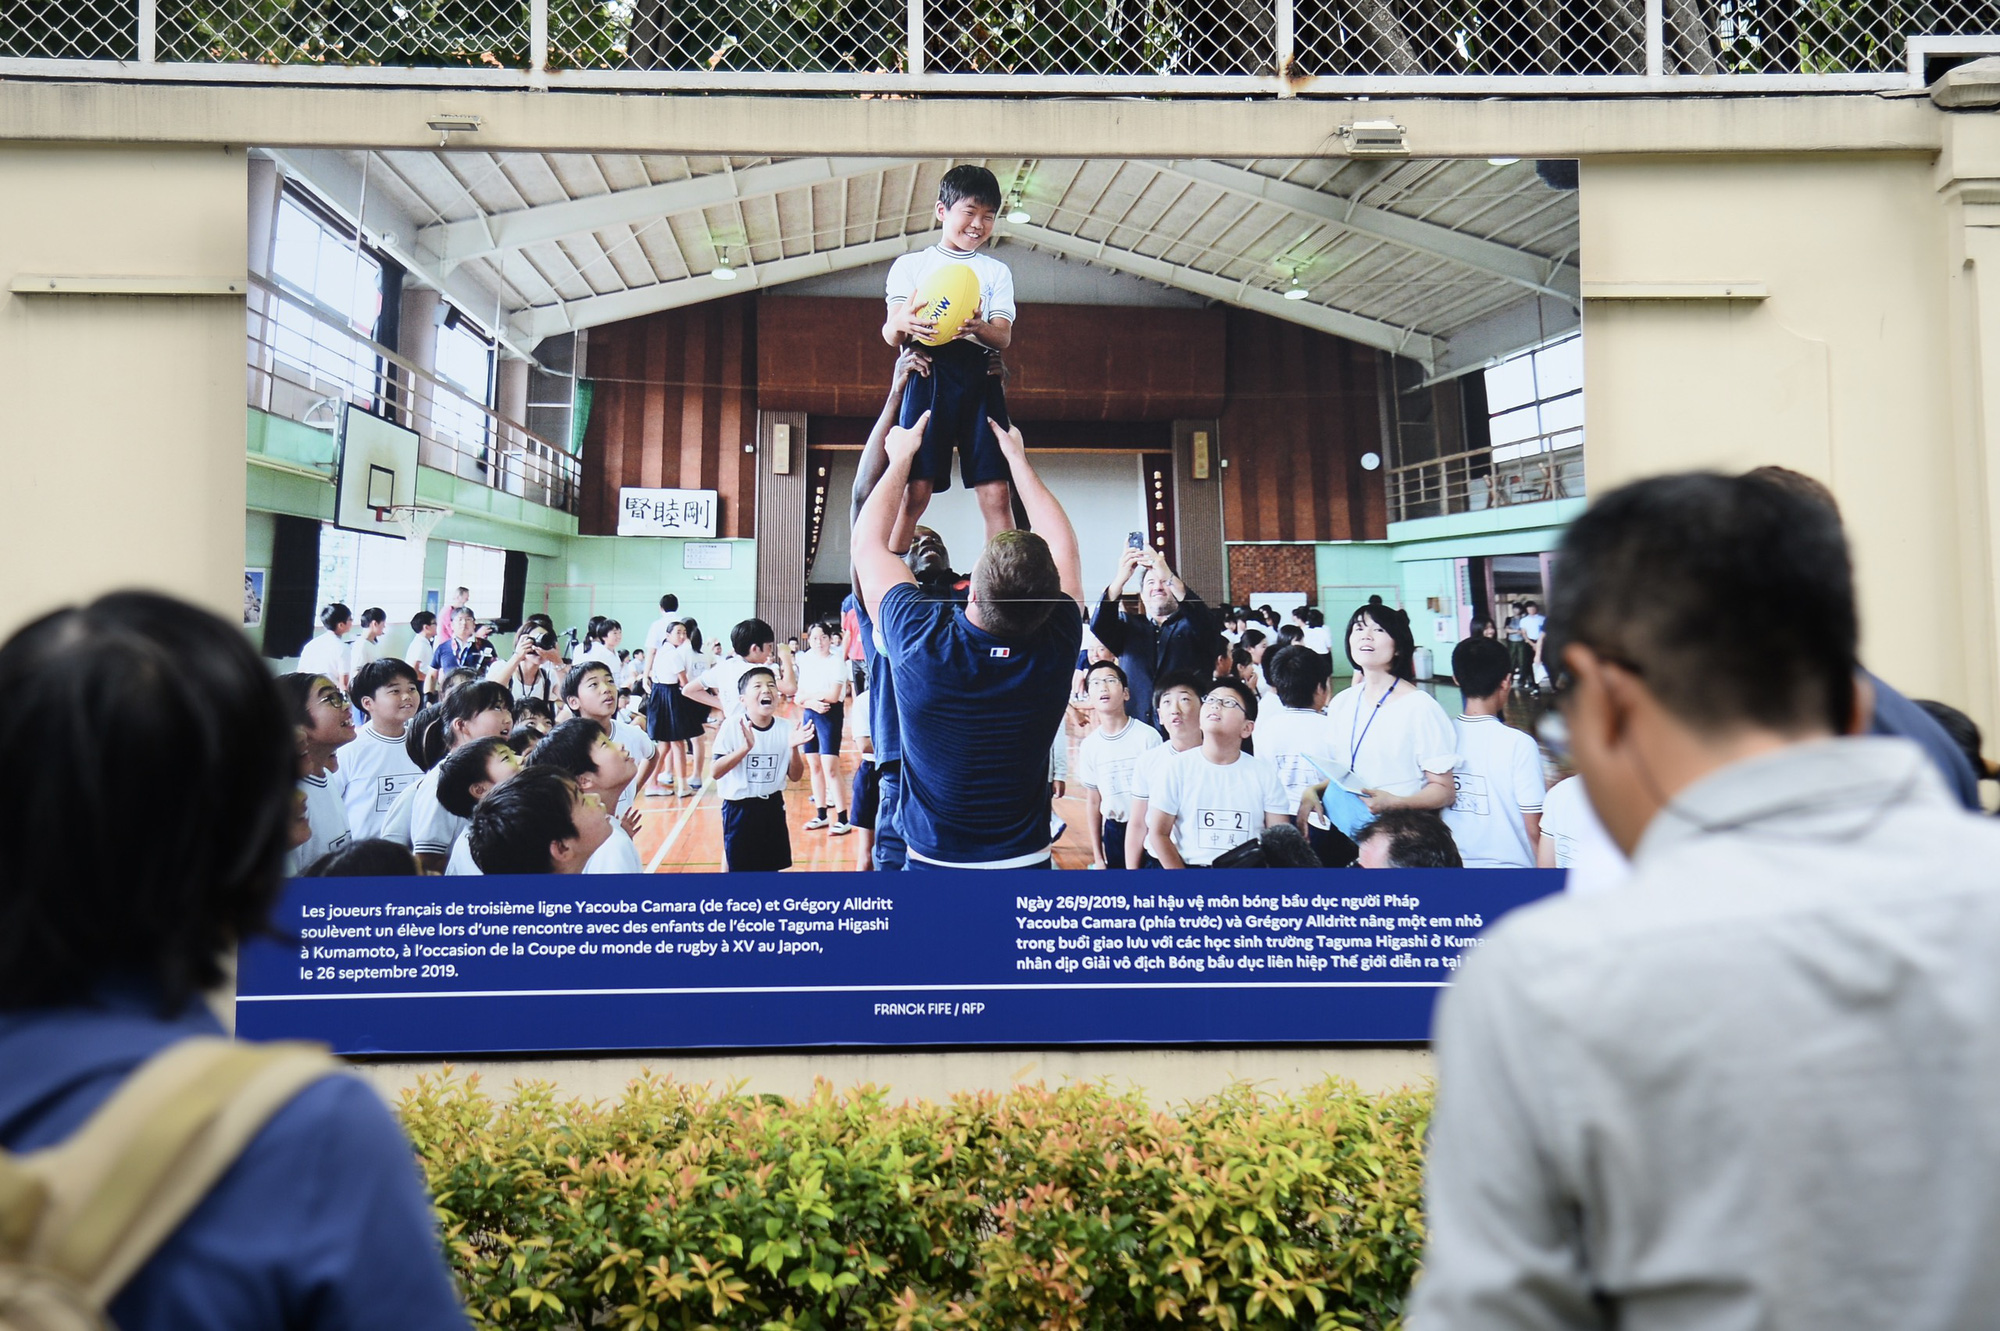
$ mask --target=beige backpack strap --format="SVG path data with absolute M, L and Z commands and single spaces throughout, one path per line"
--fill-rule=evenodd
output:
M 141 1065 L 83 1127 L 61 1144 L 16 1160 L 18 1170 L 34 1176 L 46 1189 L 46 1203 L 23 1258 L 72 1280 L 102 1309 L 201 1201 L 269 1119 L 306 1086 L 342 1069 L 320 1046 L 290 1043 L 243 1044 L 202 1036 L 177 1043 Z M 8 1186 L 0 1172 L 0 1193 Z

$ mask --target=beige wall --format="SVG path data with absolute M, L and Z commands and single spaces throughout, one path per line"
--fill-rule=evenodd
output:
M 1738 470 L 1773 462 L 1825 479 L 1840 499 L 1853 544 L 1864 625 L 1864 660 L 1911 696 L 1944 698 L 1993 723 L 1987 626 L 1978 612 L 1982 559 L 1964 557 L 1984 542 L 1959 503 L 1963 466 L 1954 441 L 1947 221 L 1929 154 L 1586 159 L 1581 176 L 1581 267 L 1585 284 L 1757 282 L 1769 291 L 1765 300 L 1588 300 L 1585 321 L 1588 474 L 1593 492 L 1644 474 L 1698 467 Z
M 240 607 L 244 495 L 244 307 L 240 297 L 22 296 L 4 290 L 23 275 L 192 277 L 245 276 L 248 185 L 243 151 L 218 147 L 136 149 L 0 144 L 0 442 L 6 453 L 7 521 L 0 524 L 0 632 L 57 605 L 115 587 L 140 584 L 171 591 L 228 613 Z

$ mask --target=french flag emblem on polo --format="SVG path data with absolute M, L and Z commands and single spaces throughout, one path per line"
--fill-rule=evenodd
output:
M 1011 657 L 1011 648 L 1003 646 L 989 648 L 989 656 L 993 658 L 1004 659 Z

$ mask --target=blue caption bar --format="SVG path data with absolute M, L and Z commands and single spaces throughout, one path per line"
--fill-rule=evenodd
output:
M 1434 998 L 1482 931 L 1506 911 L 1561 888 L 1559 871 L 1241 871 L 1077 875 L 1019 872 L 904 875 L 714 875 L 294 880 L 275 916 L 289 943 L 262 941 L 242 949 L 237 1028 L 248 1037 L 317 1039 L 354 1055 L 790 1047 L 828 1045 L 1405 1042 L 1427 1040 Z M 1084 878 L 1093 890 L 1059 887 Z

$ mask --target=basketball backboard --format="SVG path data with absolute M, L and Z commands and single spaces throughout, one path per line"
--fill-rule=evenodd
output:
M 390 510 L 415 504 L 419 436 L 415 432 L 379 418 L 352 404 L 346 404 L 341 418 L 339 467 L 337 476 L 335 526 L 345 529 L 401 539 L 406 536 Z

